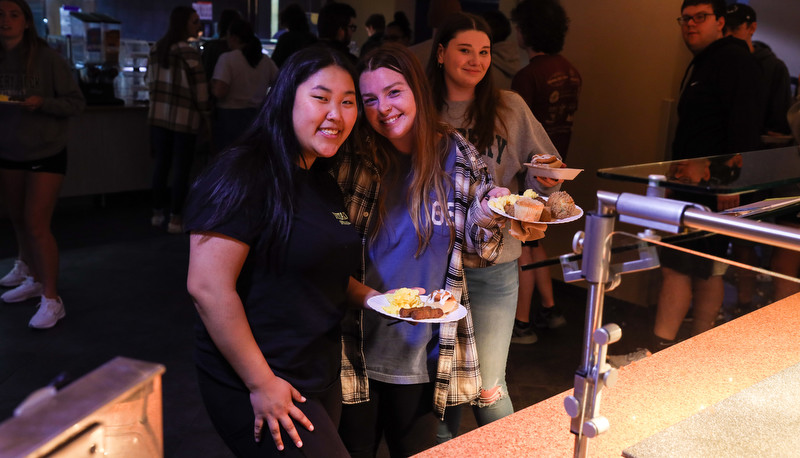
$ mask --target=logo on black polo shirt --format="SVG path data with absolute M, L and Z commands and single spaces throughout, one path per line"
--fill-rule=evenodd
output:
M 348 218 L 347 214 L 344 212 L 333 212 L 332 215 L 338 220 L 341 225 L 351 225 L 351 223 Z

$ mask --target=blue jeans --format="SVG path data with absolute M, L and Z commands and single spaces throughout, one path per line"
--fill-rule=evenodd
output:
M 513 261 L 479 269 L 464 268 L 469 295 L 483 386 L 485 391 L 500 386 L 500 398 L 493 402 L 486 403 L 479 399 L 478 405 L 472 407 L 479 427 L 514 413 L 513 406 L 509 396 L 505 378 L 507 358 L 513 329 L 517 303 L 519 283 L 517 261 Z M 457 436 L 461 418 L 461 406 L 447 408 L 444 421 L 439 423 L 437 439 L 440 443 Z

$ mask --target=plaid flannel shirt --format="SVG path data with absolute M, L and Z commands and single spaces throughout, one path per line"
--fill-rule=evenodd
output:
M 150 99 L 149 103 L 148 124 L 183 133 L 198 133 L 202 119 L 207 116 L 210 108 L 208 84 L 199 51 L 184 40 L 171 45 L 169 56 L 169 68 L 161 68 L 156 55 L 156 45 L 151 49 L 147 75 Z
M 463 277 L 464 258 L 470 257 L 475 266 L 487 266 L 498 256 L 502 247 L 502 233 L 493 214 L 486 214 L 480 206 L 481 201 L 488 191 L 494 187 L 490 174 L 475 148 L 454 130 L 449 130 L 449 137 L 457 146 L 454 182 L 455 241 L 449 260 L 445 286 L 469 311 L 469 300 Z M 481 381 L 471 313 L 456 323 L 440 324 L 439 354 L 433 403 L 434 411 L 443 419 L 445 407 L 475 401 L 480 393 Z M 349 216 L 362 238 L 362 253 L 360 281 L 364 281 L 367 240 L 367 228 L 377 214 L 377 199 L 380 188 L 380 178 L 377 168 L 366 156 L 356 154 L 340 153 L 340 163 L 335 172 L 345 197 L 345 203 Z M 362 310 L 350 310 L 343 321 L 342 378 L 343 400 L 347 405 L 370 400 L 363 345 Z

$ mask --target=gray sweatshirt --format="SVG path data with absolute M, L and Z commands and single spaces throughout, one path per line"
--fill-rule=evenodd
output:
M 532 189 L 541 194 L 547 195 L 560 189 L 560 184 L 550 188 L 543 188 L 539 182 L 523 164 L 530 161 L 531 156 L 535 154 L 551 154 L 561 158 L 541 124 L 536 119 L 523 99 L 516 93 L 509 91 L 500 91 L 501 97 L 507 108 L 498 114 L 506 127 L 505 131 L 499 121 L 495 130 L 495 140 L 487 151 L 479 151 L 487 165 L 496 185 L 509 188 L 512 193 L 518 193 L 521 179 L 526 189 Z M 469 139 L 471 125 L 466 124 L 465 115 L 471 101 L 464 102 L 447 102 L 441 113 L 442 120 L 452 125 Z M 516 260 L 521 255 L 521 243 L 505 231 L 504 248 L 497 261 L 497 264 Z
M 43 104 L 40 109 L 30 112 L 16 104 L 0 103 L 0 158 L 19 162 L 35 160 L 55 155 L 66 147 L 68 132 L 68 117 L 79 114 L 85 106 L 85 100 L 66 61 L 52 49 L 44 47 L 40 48 L 31 74 L 26 76 L 26 63 L 22 56 L 21 45 L 8 52 L 0 62 L 0 94 L 10 95 L 14 98 L 24 98 L 36 95 L 43 97 Z

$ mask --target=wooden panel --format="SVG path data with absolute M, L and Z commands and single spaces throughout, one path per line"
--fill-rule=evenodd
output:
M 149 189 L 151 184 L 152 160 L 150 152 L 149 129 L 146 123 L 147 110 L 143 108 L 105 107 L 89 107 L 83 114 L 71 120 L 68 148 L 69 157 L 67 173 L 61 197 L 97 194 Z

